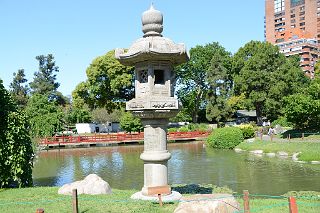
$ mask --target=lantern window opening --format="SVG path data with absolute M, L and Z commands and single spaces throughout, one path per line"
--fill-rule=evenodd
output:
M 164 85 L 165 83 L 165 81 L 164 70 L 160 70 L 156 69 L 155 71 L 154 69 L 154 74 L 155 78 L 154 83 L 157 84 Z

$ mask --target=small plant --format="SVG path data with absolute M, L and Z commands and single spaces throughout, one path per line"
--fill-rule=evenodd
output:
M 225 128 L 221 128 L 215 129 L 207 139 L 207 144 L 211 147 L 221 149 L 232 149 L 239 144 L 244 140 L 242 132 L 239 128 L 235 127 L 223 127 Z

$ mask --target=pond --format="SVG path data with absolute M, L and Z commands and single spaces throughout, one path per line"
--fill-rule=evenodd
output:
M 167 146 L 172 155 L 168 163 L 169 171 L 169 184 L 189 184 L 193 183 L 206 184 L 212 184 L 220 186 L 227 186 L 240 194 L 243 189 L 255 194 L 280 195 L 290 191 L 311 190 L 316 191 L 320 191 L 320 165 L 302 164 L 294 162 L 289 159 L 272 158 L 264 156 L 257 156 L 246 152 L 242 153 L 236 153 L 232 150 L 216 150 L 204 147 L 202 142 L 194 142 L 190 143 L 172 143 Z M 66 149 L 42 151 L 34 163 L 33 178 L 35 186 L 58 186 L 78 180 L 82 179 L 89 174 L 94 173 L 98 175 L 108 182 L 112 188 L 121 189 L 135 189 L 140 190 L 143 184 L 143 162 L 139 157 L 144 147 L 140 145 L 131 145 L 129 146 L 120 146 Z

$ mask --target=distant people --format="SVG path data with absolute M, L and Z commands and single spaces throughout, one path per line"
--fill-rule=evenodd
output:
M 270 126 L 268 133 L 269 137 L 270 136 L 274 134 L 274 129 L 271 127 Z

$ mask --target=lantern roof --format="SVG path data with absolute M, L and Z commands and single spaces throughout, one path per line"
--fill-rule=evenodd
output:
M 122 64 L 127 65 L 134 65 L 139 62 L 151 60 L 159 60 L 171 61 L 172 65 L 177 65 L 186 62 L 189 58 L 186 51 L 185 45 L 181 43 L 177 44 L 170 39 L 162 36 L 163 26 L 163 16 L 161 12 L 155 9 L 153 5 L 151 5 L 150 9 L 144 12 L 141 19 L 142 23 L 142 30 L 144 34 L 143 38 L 137 39 L 131 46 L 128 50 L 120 49 L 116 49 L 115 56 Z

